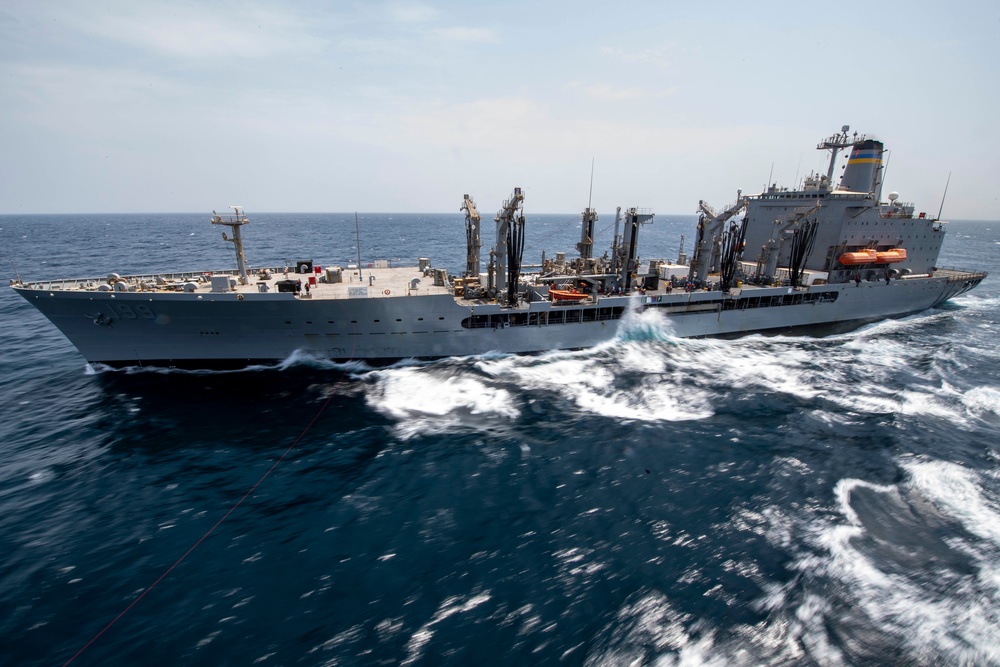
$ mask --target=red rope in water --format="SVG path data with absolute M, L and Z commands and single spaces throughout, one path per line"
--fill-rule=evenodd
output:
M 242 504 L 291 452 L 314 425 L 325 410 L 335 394 L 349 371 L 345 369 L 343 374 L 326 400 L 309 423 L 298 437 L 244 495 L 200 538 L 179 558 L 119 614 L 93 637 L 68 660 L 62 665 L 65 667 L 74 661 L 139 602 L 183 561 L 206 539 Z

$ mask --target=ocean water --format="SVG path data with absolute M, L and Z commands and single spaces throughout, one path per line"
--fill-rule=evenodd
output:
M 1000 285 L 1000 221 L 950 224 L 940 265 L 992 271 L 981 287 L 935 310 L 825 338 L 750 336 L 731 341 L 676 339 L 655 313 L 624 319 L 616 340 L 593 349 L 528 357 L 494 355 L 374 369 L 296 358 L 238 372 L 91 369 L 65 339 L 11 289 L 0 289 L 4 342 L 0 352 L 0 665 L 376 665 L 731 665 L 1000 664 Z M 230 268 L 233 253 L 204 214 L 127 216 L 0 216 L 0 251 L 5 269 L 28 280 L 135 272 Z M 357 260 L 354 216 L 250 213 L 246 251 L 257 266 L 304 259 L 343 264 Z M 461 215 L 365 215 L 359 217 L 361 260 L 431 258 L 434 265 L 460 272 L 465 259 Z M 578 217 L 528 215 L 526 262 L 562 249 L 573 255 Z M 675 259 L 682 234 L 693 237 L 694 218 L 661 216 L 641 231 L 641 255 Z M 598 248 L 609 245 L 613 215 L 599 221 Z

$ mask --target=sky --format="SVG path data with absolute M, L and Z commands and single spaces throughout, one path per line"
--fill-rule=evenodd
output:
M 0 214 L 45 213 L 205 212 L 238 202 L 250 212 L 457 212 L 467 192 L 490 218 L 516 186 L 525 192 L 525 213 L 572 213 L 590 206 L 612 216 L 616 206 L 652 208 L 657 214 L 694 214 L 701 199 L 718 208 L 771 182 L 790 187 L 812 171 L 825 171 L 828 157 L 815 144 L 844 126 L 884 141 L 889 151 L 884 190 L 936 215 L 950 178 L 943 210 L 945 219 L 1000 220 L 1000 84 L 1000 3 L 926 0 L 819 3 L 685 1 L 441 2 L 1 0 L 0 13 Z

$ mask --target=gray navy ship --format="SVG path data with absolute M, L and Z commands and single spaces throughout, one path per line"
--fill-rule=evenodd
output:
M 11 286 L 55 325 L 91 364 L 201 368 L 237 367 L 281 361 L 297 353 L 338 361 L 359 360 L 379 364 L 408 358 L 425 359 L 499 352 L 517 354 L 590 347 L 615 337 L 620 320 L 629 312 L 655 310 L 678 337 L 726 337 L 754 332 L 833 331 L 929 309 L 977 286 L 987 273 L 937 267 L 946 224 L 889 194 L 882 200 L 884 144 L 844 128 L 816 147 L 831 153 L 827 173 L 810 175 L 794 190 L 772 185 L 756 196 L 739 193 L 734 203 L 717 210 L 702 201 L 691 260 L 681 248 L 676 261 L 640 259 L 639 230 L 655 217 L 649 209 L 617 209 L 613 246 L 596 258 L 593 241 L 597 213 L 588 206 L 582 214 L 581 239 L 572 259 L 560 252 L 533 267 L 523 264 L 525 225 L 522 190 L 516 188 L 495 216 L 495 236 L 487 257 L 482 257 L 481 217 L 472 197 L 465 195 L 467 259 L 462 275 L 453 275 L 421 258 L 415 266 L 399 267 L 379 260 L 371 265 L 321 266 L 309 261 L 287 267 L 250 267 L 243 251 L 242 230 L 250 222 L 240 206 L 230 215 L 213 215 L 211 223 L 230 229 L 222 236 L 235 244 L 236 267 L 227 270 L 24 282 L 16 278 Z M 840 184 L 832 185 L 839 152 L 849 151 Z

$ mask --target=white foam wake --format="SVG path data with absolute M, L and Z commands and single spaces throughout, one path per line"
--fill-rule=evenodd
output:
M 977 472 L 949 462 L 913 460 L 902 463 L 908 477 L 902 484 L 882 485 L 855 479 L 842 479 L 834 490 L 839 519 L 815 507 L 794 518 L 778 512 L 737 512 L 732 527 L 764 535 L 782 550 L 803 542 L 808 545 L 790 565 L 796 576 L 782 584 L 764 584 L 767 593 L 757 604 L 767 617 L 759 623 L 720 628 L 703 619 L 678 611 L 666 593 L 645 590 L 633 595 L 599 633 L 585 662 L 589 665 L 619 664 L 702 665 L 812 664 L 837 665 L 891 661 L 912 664 L 1000 664 L 1000 472 Z
M 405 440 L 419 434 L 433 434 L 465 428 L 478 430 L 493 428 L 495 418 L 516 419 L 520 412 L 519 405 L 508 390 L 487 383 L 460 369 L 443 365 L 404 367 L 373 371 L 365 376 L 372 384 L 365 397 L 370 407 L 396 421 L 396 435 Z
M 823 614 L 825 621 L 858 628 L 877 628 L 879 634 L 894 637 L 917 662 L 971 663 L 1000 662 L 1000 508 L 996 479 L 949 462 L 913 460 L 902 464 L 909 477 L 900 485 L 885 486 L 854 479 L 841 480 L 835 488 L 839 509 L 847 523 L 820 524 L 816 536 L 825 553 L 802 557 L 796 565 L 810 588 L 814 581 L 818 590 L 836 590 L 836 607 L 852 611 Z

